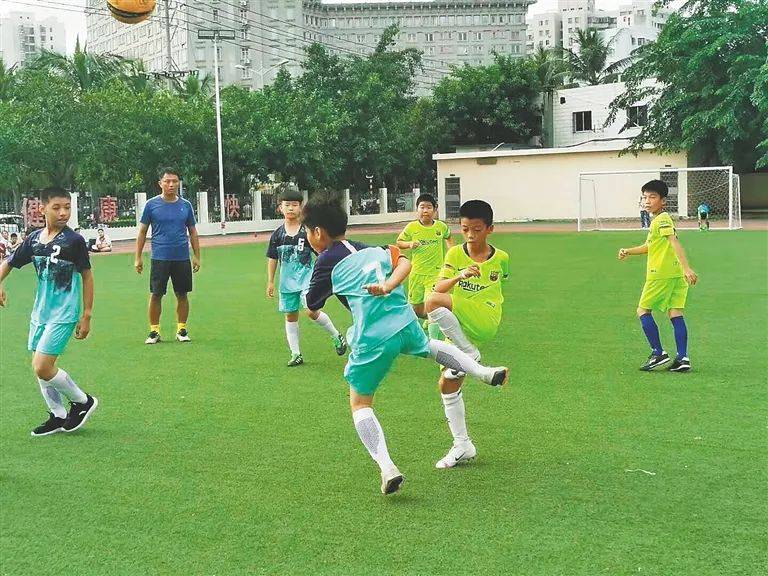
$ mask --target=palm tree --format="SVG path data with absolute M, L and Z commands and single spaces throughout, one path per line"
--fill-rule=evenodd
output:
M 207 74 L 201 78 L 196 75 L 187 75 L 183 81 L 176 81 L 174 88 L 177 94 L 183 99 L 188 101 L 199 97 L 208 98 L 211 96 L 213 88 L 213 77 Z
M 127 69 L 122 75 L 124 81 L 134 93 L 138 94 L 145 93 L 150 95 L 154 93 L 160 88 L 161 84 L 152 73 L 147 70 L 142 60 L 129 60 L 127 63 Z
M 74 54 L 71 57 L 44 49 L 31 64 L 31 69 L 45 70 L 68 79 L 79 91 L 88 91 L 102 87 L 115 80 L 122 77 L 130 70 L 130 61 L 114 55 L 89 53 L 85 47 L 81 49 L 78 37 Z
M 541 89 L 545 93 L 551 92 L 564 86 L 565 79 L 568 74 L 568 68 L 565 61 L 563 60 L 555 49 L 549 49 L 539 46 L 535 52 L 530 57 L 531 62 L 534 64 Z
M 606 43 L 596 29 L 589 28 L 585 30 L 577 29 L 576 42 L 578 49 L 562 48 L 563 59 L 568 67 L 568 74 L 573 81 L 590 85 L 606 84 L 618 81 L 619 74 L 630 62 L 629 58 L 618 61 L 607 66 L 607 62 L 613 50 L 612 45 L 615 37 Z
M 6 67 L 1 57 L 0 59 L 0 101 L 5 101 L 10 100 L 12 90 L 16 82 L 16 66 Z

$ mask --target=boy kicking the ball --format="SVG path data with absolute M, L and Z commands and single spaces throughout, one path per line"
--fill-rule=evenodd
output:
M 673 221 L 669 214 L 664 210 L 669 187 L 661 180 L 652 180 L 642 187 L 646 208 L 653 216 L 646 242 L 642 245 L 630 248 L 621 248 L 617 257 L 622 261 L 629 256 L 647 254 L 647 274 L 637 310 L 637 314 L 652 351 L 646 362 L 639 369 L 649 372 L 670 362 L 670 357 L 662 348 L 658 327 L 652 315 L 653 309 L 668 314 L 673 327 L 678 354 L 668 369 L 673 372 L 687 372 L 692 368 L 687 353 L 687 329 L 683 314 L 686 303 L 688 287 L 697 284 L 698 277 L 689 265 L 683 248 L 678 239 Z
M 372 247 L 346 239 L 347 214 L 338 202 L 332 199 L 313 199 L 303 208 L 303 219 L 309 242 L 319 255 L 314 268 L 306 303 L 310 310 L 320 310 L 333 293 L 352 312 L 353 322 L 348 334 L 351 352 L 344 374 L 350 386 L 350 403 L 354 425 L 361 441 L 380 469 L 382 494 L 391 494 L 398 490 L 404 479 L 389 454 L 383 430 L 372 408 L 375 392 L 397 357 L 401 354 L 432 358 L 443 365 L 473 376 L 493 386 L 504 385 L 508 376 L 507 368 L 489 368 L 483 366 L 450 343 L 427 339 L 401 285 L 411 271 L 411 265 L 396 246 Z
M 494 338 L 501 323 L 503 298 L 502 284 L 509 278 L 509 255 L 488 243 L 488 237 L 493 231 L 493 210 L 489 204 L 481 200 L 469 200 L 460 207 L 460 223 L 465 242 L 450 249 L 446 255 L 440 278 L 427 300 L 427 310 L 431 321 L 439 325 L 444 335 L 464 352 L 476 360 L 480 359 L 479 345 L 488 342 Z M 447 469 L 476 458 L 477 451 L 468 434 L 465 418 L 465 407 L 462 392 L 465 373 L 448 368 L 441 373 L 439 384 L 445 414 L 453 439 L 453 443 L 447 454 L 435 464 L 438 469 Z
M 275 274 L 280 264 L 279 299 L 279 311 L 285 315 L 285 331 L 291 355 L 288 367 L 300 366 L 304 361 L 300 348 L 299 329 L 299 310 L 307 305 L 305 299 L 312 271 L 312 251 L 307 239 L 305 227 L 299 220 L 303 201 L 303 194 L 297 190 L 287 190 L 280 195 L 280 210 L 285 218 L 283 224 L 275 230 L 270 239 L 267 251 L 268 267 L 267 298 L 275 298 Z M 347 348 L 346 339 L 336 328 L 328 315 L 322 311 L 307 310 L 308 316 L 331 336 L 337 355 L 345 355 Z
M 94 285 L 87 247 L 84 238 L 67 226 L 71 211 L 70 193 L 58 188 L 48 188 L 41 192 L 42 209 L 46 223 L 45 227 L 30 234 L 9 258 L 0 263 L 0 307 L 5 306 L 7 299 L 2 283 L 12 270 L 33 263 L 38 277 L 38 286 L 35 302 L 32 310 L 28 346 L 33 355 L 32 364 L 43 397 L 49 409 L 49 419 L 31 432 L 32 436 L 44 436 L 60 432 L 73 432 L 84 424 L 98 405 L 98 400 L 82 391 L 67 372 L 56 367 L 56 363 L 73 334 L 78 340 L 88 337 L 94 297 Z M 69 411 L 65 408 L 64 399 L 69 400 Z

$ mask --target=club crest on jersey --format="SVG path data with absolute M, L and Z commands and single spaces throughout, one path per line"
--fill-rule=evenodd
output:
M 499 272 L 497 271 L 491 271 L 490 274 L 490 281 L 494 282 L 498 281 L 499 277 Z

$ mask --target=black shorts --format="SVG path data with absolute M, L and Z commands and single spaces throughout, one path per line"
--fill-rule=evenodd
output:
M 706 220 L 708 219 L 708 213 L 699 213 L 699 219 Z
M 178 261 L 157 260 L 151 259 L 150 286 L 150 293 L 154 295 L 162 295 L 166 294 L 168 279 L 170 278 L 172 282 L 174 292 L 178 294 L 185 294 L 192 291 L 192 269 L 190 260 Z

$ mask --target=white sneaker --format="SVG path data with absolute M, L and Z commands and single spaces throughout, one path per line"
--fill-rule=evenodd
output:
M 509 376 L 509 369 L 506 367 L 496 367 L 494 368 L 490 368 L 488 372 L 483 379 L 484 382 L 492 386 L 504 386 L 508 382 Z
M 151 331 L 145 341 L 145 344 L 154 344 L 158 343 L 161 339 L 160 335 L 159 333 L 155 331 Z
M 445 469 L 452 468 L 462 463 L 468 462 L 474 459 L 478 453 L 471 441 L 460 444 L 454 444 L 445 456 L 436 463 L 435 467 L 439 469 Z
M 186 329 L 182 328 L 181 330 L 177 331 L 176 335 L 176 339 L 180 342 L 190 342 L 191 340 Z
M 381 472 L 381 480 L 382 478 L 381 490 L 382 494 L 387 495 L 391 494 L 399 490 L 400 487 L 404 481 L 404 477 L 396 467 L 391 470 Z

